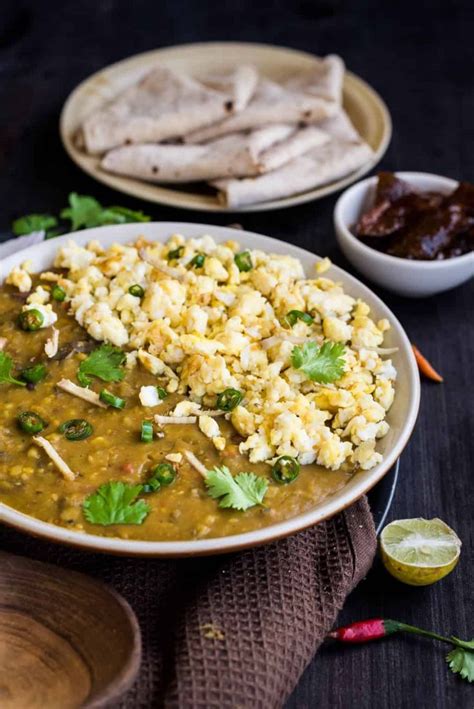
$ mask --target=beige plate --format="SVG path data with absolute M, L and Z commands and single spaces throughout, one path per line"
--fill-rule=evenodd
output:
M 216 65 L 223 69 L 242 63 L 254 64 L 261 73 L 272 79 L 280 80 L 297 71 L 307 69 L 314 61 L 314 55 L 290 49 L 261 44 L 228 42 L 190 44 L 156 50 L 134 56 L 103 69 L 81 83 L 68 98 L 61 113 L 60 132 L 65 149 L 76 164 L 97 180 L 117 190 L 148 201 L 186 209 L 221 212 L 259 211 L 283 208 L 317 199 L 337 191 L 354 182 L 373 168 L 386 151 L 391 135 L 391 119 L 386 105 L 374 90 L 354 74 L 346 72 L 343 91 L 344 107 L 359 132 L 374 150 L 374 158 L 351 175 L 321 187 L 290 197 L 236 209 L 229 209 L 220 204 L 209 188 L 199 186 L 195 183 L 186 188 L 157 185 L 114 175 L 100 170 L 98 157 L 87 155 L 75 146 L 73 137 L 87 115 L 137 80 L 158 62 L 171 68 L 195 75 L 201 75 L 215 70 Z
M 370 470 L 357 472 L 345 487 L 316 505 L 310 510 L 279 523 L 253 531 L 226 537 L 181 541 L 154 542 L 129 540 L 85 534 L 44 522 L 26 515 L 0 503 L 0 522 L 10 524 L 34 535 L 94 550 L 127 555 L 176 557 L 220 553 L 254 546 L 286 536 L 324 520 L 351 504 L 378 482 L 398 459 L 410 436 L 417 417 L 420 393 L 419 374 L 410 343 L 400 323 L 384 303 L 362 283 L 341 269 L 333 265 L 328 272 L 328 277 L 341 282 L 348 294 L 362 299 L 370 306 L 374 319 L 388 318 L 392 326 L 385 339 L 385 346 L 399 348 L 392 358 L 399 374 L 394 402 L 386 417 L 391 429 L 378 443 L 377 448 L 383 456 L 383 461 Z M 16 253 L 0 261 L 0 284 L 13 267 L 28 259 L 32 260 L 37 271 L 51 267 L 56 250 L 72 237 L 80 245 L 97 238 L 105 247 L 115 243 L 128 243 L 141 235 L 151 240 L 165 241 L 172 233 L 180 233 L 187 238 L 210 234 L 218 242 L 238 238 L 242 247 L 289 255 L 299 258 L 308 277 L 313 276 L 315 264 L 320 258 L 309 252 L 287 243 L 261 235 L 244 231 L 236 233 L 235 229 L 200 224 L 159 222 L 143 224 L 129 224 L 91 229 L 50 240 Z

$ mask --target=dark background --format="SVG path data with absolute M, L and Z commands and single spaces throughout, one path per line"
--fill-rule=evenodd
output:
M 387 169 L 431 171 L 455 178 L 474 180 L 474 14 L 472 2 L 345 2 L 341 0 L 280 2 L 239 0 L 175 0 L 171 2 L 111 0 L 3 2 L 0 6 L 0 231 L 7 231 L 12 218 L 33 211 L 57 211 L 66 204 L 68 191 L 91 194 L 104 201 L 143 209 L 157 220 L 184 220 L 224 224 L 238 220 L 247 229 L 271 235 L 327 256 L 352 271 L 336 248 L 331 219 L 335 197 L 282 211 L 237 216 L 191 213 L 148 204 L 116 195 L 84 175 L 69 161 L 58 140 L 58 117 L 63 102 L 77 83 L 105 65 L 138 52 L 179 43 L 210 40 L 243 40 L 281 44 L 320 54 L 341 53 L 349 68 L 372 84 L 388 103 L 394 123 L 393 141 L 381 165 Z M 472 549 L 473 525 L 472 364 L 474 345 L 472 321 L 473 283 L 424 301 L 401 299 L 374 287 L 401 320 L 408 333 L 446 378 L 442 386 L 423 381 L 421 409 L 415 432 L 402 458 L 400 480 L 389 519 L 440 516 L 457 531 L 464 544 L 459 566 L 449 577 L 433 587 L 418 589 L 397 584 L 377 564 L 348 601 L 340 621 L 382 615 L 468 638 L 474 636 Z M 330 707 L 338 708 L 473 707 L 474 689 L 448 671 L 443 658 L 447 648 L 417 639 L 397 637 L 369 646 L 323 649 L 304 674 L 287 707 L 295 708 Z M 2 547 L 22 551 L 23 537 L 3 531 L 0 536 Z M 46 556 L 39 542 L 35 547 L 38 556 Z

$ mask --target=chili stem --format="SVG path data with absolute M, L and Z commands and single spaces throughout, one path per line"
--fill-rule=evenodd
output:
M 430 638 L 461 647 L 465 647 L 464 643 L 453 637 L 449 638 L 436 633 L 429 631 L 401 622 L 388 619 L 384 619 L 384 624 L 387 630 L 393 628 L 392 632 L 397 630 Z

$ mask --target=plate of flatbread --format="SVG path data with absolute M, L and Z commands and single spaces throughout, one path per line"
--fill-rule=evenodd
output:
M 99 71 L 80 84 L 67 99 L 60 117 L 60 132 L 64 147 L 75 163 L 94 178 L 119 191 L 152 202 L 194 210 L 223 212 L 258 211 L 282 208 L 321 198 L 354 182 L 374 167 L 386 150 L 391 136 L 391 121 L 388 109 L 378 94 L 361 79 L 346 69 L 343 59 L 334 54 L 321 57 L 291 49 L 262 44 L 225 42 L 183 45 L 155 50 L 128 58 Z

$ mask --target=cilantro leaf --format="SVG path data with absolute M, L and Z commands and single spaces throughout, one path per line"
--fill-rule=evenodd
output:
M 150 216 L 146 215 L 140 210 L 132 210 L 128 208 L 124 207 L 116 206 L 112 206 L 106 209 L 106 212 L 114 214 L 116 219 L 121 218 L 121 223 L 140 222 L 149 222 L 151 218 Z
M 47 214 L 29 214 L 31 215 L 26 215 L 15 220 L 12 225 L 12 230 L 15 236 L 23 236 L 38 231 L 43 231 L 47 232 L 57 226 L 58 221 L 54 216 Z
M 82 196 L 75 192 L 69 194 L 68 202 L 70 206 L 62 210 L 60 214 L 62 219 L 67 219 L 71 221 L 71 229 L 74 231 L 80 229 L 81 227 L 90 228 L 98 225 L 98 218 L 103 209 L 99 202 L 95 198 L 88 196 Z
M 453 673 L 457 673 L 464 679 L 470 682 L 474 682 L 474 640 L 469 642 L 462 641 L 462 647 L 458 646 L 449 652 L 446 657 L 446 660 Z
M 121 366 L 125 362 L 126 356 L 122 350 L 111 345 L 104 344 L 92 352 L 79 366 L 77 377 L 81 385 L 84 387 L 91 385 L 91 376 L 95 376 L 104 381 L 109 382 L 117 382 L 122 380 L 125 375 Z
M 142 491 L 142 484 L 131 485 L 120 481 L 111 481 L 100 486 L 97 491 L 86 498 L 83 504 L 83 510 L 86 520 L 91 523 L 106 526 L 116 524 L 142 524 L 150 512 L 150 506 L 142 499 L 136 499 Z
M 345 352 L 345 346 L 341 343 L 335 343 L 327 341 L 320 348 L 315 342 L 307 342 L 300 347 L 296 346 L 292 349 L 291 358 L 292 366 L 296 369 L 300 369 L 307 375 L 310 380 L 325 383 L 329 383 L 338 379 L 342 376 L 344 368 L 344 360 L 342 356 Z
M 69 206 L 60 211 L 60 218 L 71 222 L 68 231 L 74 231 L 84 228 L 90 228 L 98 226 L 136 222 L 150 222 L 150 217 L 141 211 L 130 209 L 126 207 L 117 206 L 103 207 L 98 200 L 90 196 L 80 194 L 71 191 L 68 198 Z M 30 214 L 19 218 L 12 223 L 12 231 L 17 236 L 25 235 L 37 231 L 44 230 L 46 239 L 53 238 L 64 232 L 66 228 L 63 224 L 58 226 L 58 220 L 55 216 L 48 214 Z
M 10 383 L 15 384 L 21 386 L 26 386 L 26 383 L 14 378 L 11 374 L 13 364 L 12 357 L 3 352 L 0 352 L 0 383 Z
M 45 235 L 45 239 L 48 240 L 52 238 L 54 238 L 61 235 L 65 233 L 64 229 L 63 227 L 60 227 L 56 228 L 52 228 L 47 231 Z
M 208 489 L 208 494 L 215 499 L 219 499 L 219 506 L 222 508 L 232 508 L 238 510 L 245 510 L 256 505 L 261 505 L 268 488 L 268 483 L 265 478 L 259 477 L 252 473 L 241 472 L 234 478 L 227 467 L 223 466 L 221 467 L 215 467 L 207 472 L 205 479 L 205 483 Z
M 135 211 L 124 207 L 114 206 L 105 208 L 94 198 L 90 196 L 80 195 L 73 191 L 69 196 L 69 207 L 62 210 L 60 216 L 71 221 L 71 228 L 73 231 L 83 228 L 90 228 L 109 224 L 119 224 L 133 222 L 145 222 L 151 219 L 140 211 Z

